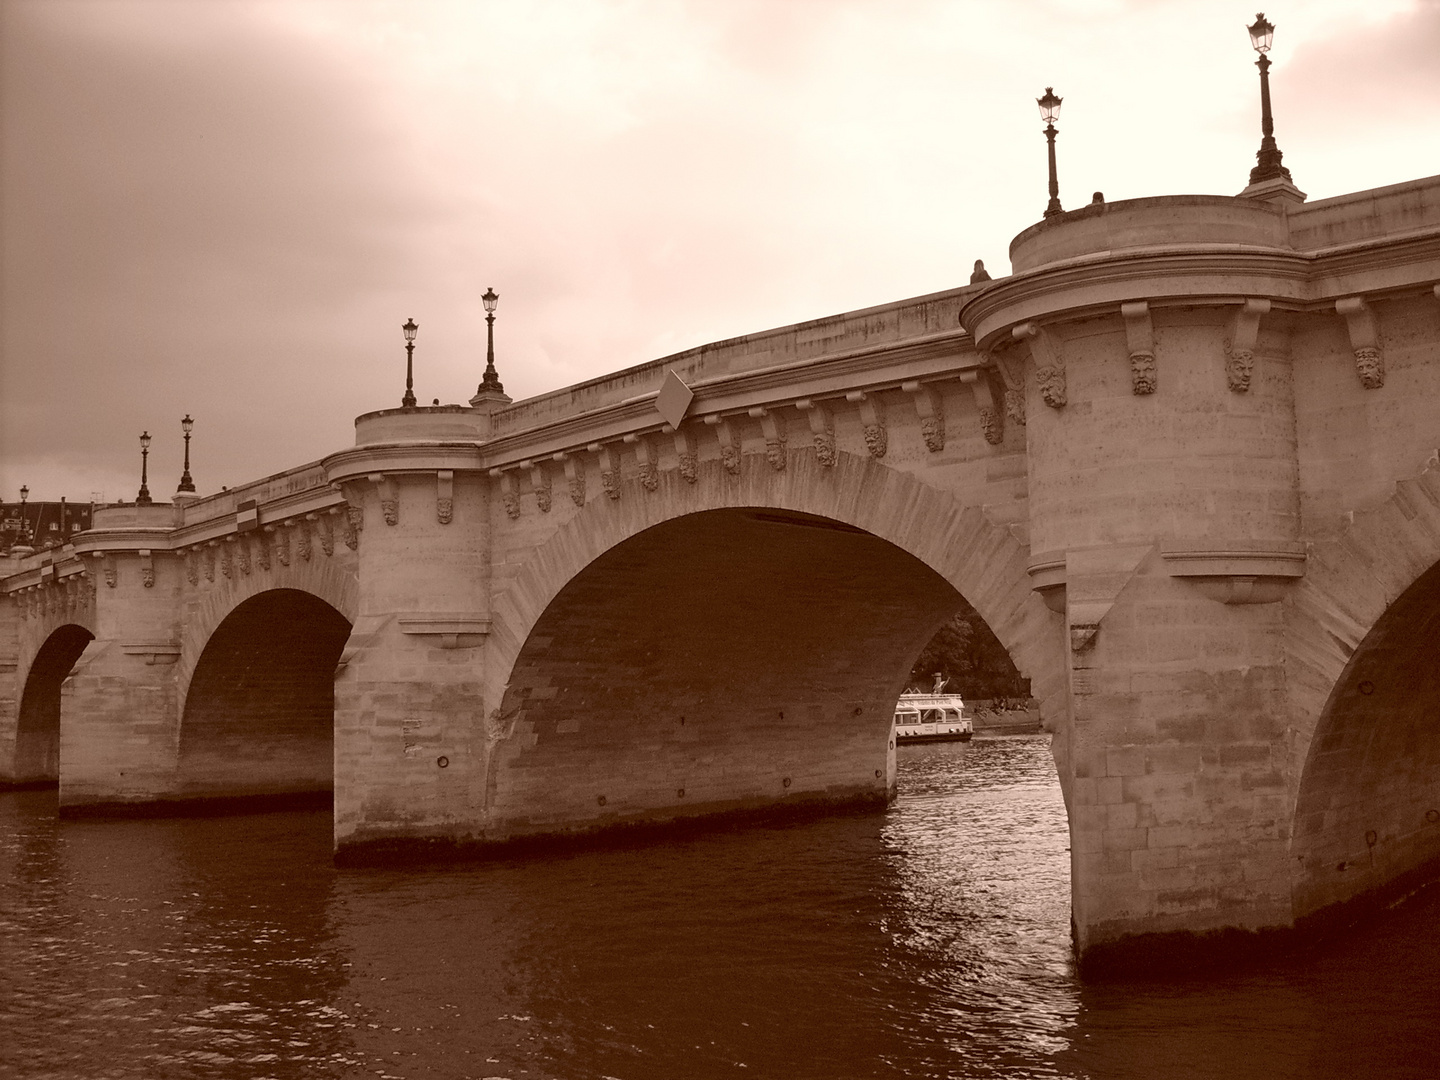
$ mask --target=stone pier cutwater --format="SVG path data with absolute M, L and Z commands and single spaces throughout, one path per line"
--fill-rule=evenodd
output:
M 59 784 L 61 813 L 111 813 L 304 797 L 333 789 L 336 858 L 471 851 L 712 817 L 883 803 L 895 794 L 890 712 L 916 653 L 965 597 L 1032 680 L 1071 820 L 1073 920 L 1081 959 L 1097 967 L 1163 954 L 1203 963 L 1227 947 L 1354 918 L 1440 870 L 1440 455 L 1440 177 L 1320 201 L 1189 196 L 1094 204 L 1031 226 L 1011 244 L 1012 276 L 710 345 L 515 404 L 496 389 L 465 406 L 391 409 L 359 417 L 354 448 L 231 491 L 170 505 L 105 507 L 71 544 L 0 563 L 0 780 Z

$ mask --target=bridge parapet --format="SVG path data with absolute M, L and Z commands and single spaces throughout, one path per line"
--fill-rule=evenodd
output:
M 1440 177 L 1432 177 L 1303 204 L 1235 197 L 1197 195 L 1165 196 L 1096 203 L 1041 221 L 1016 235 L 1009 252 L 1016 275 L 1085 257 L 1109 257 L 1122 252 L 1226 249 L 1238 252 L 1289 251 L 1314 255 L 1331 254 L 1352 246 L 1411 238 L 1440 229 Z
M 717 385 L 747 373 L 794 372 L 813 362 L 881 353 L 906 343 L 954 333 L 958 327 L 958 313 L 965 300 L 979 291 L 980 286 L 969 286 L 710 343 L 516 403 L 495 414 L 496 439 L 532 429 L 548 426 L 565 417 L 590 413 L 656 393 L 670 369 L 690 386 Z

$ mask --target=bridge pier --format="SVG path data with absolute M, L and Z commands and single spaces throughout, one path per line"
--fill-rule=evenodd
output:
M 0 582 L 0 778 L 53 775 L 55 731 L 63 811 L 324 789 L 332 688 L 336 855 L 341 861 L 478 847 L 730 814 L 883 803 L 895 793 L 889 713 L 917 652 L 964 596 L 986 620 L 1039 697 L 1069 813 L 1075 942 L 1085 965 L 1201 959 L 1365 910 L 1440 870 L 1440 694 L 1433 632 L 1440 619 L 1440 469 L 1433 433 L 1440 388 L 1440 182 L 1434 178 L 1305 205 L 1195 195 L 1099 204 L 1048 219 L 1015 238 L 1012 277 L 722 342 L 515 404 L 493 387 L 464 405 L 384 410 L 356 420 L 356 444 L 319 462 L 178 507 L 106 507 L 72 548 L 10 558 Z
M 357 420 L 357 448 L 331 461 L 331 481 L 342 486 L 352 520 L 360 531 L 358 613 L 335 680 L 335 842 L 340 858 L 381 857 L 392 851 L 444 850 L 478 840 L 497 695 L 487 692 L 484 661 L 490 629 L 491 500 L 488 480 L 478 469 L 474 442 L 435 443 L 435 434 L 476 437 L 486 418 L 483 412 L 444 407 L 424 410 L 391 410 Z
M 1294 738 L 1291 705 L 1286 690 L 1280 605 L 1225 605 L 1202 595 L 1193 583 L 1172 577 L 1159 551 L 1151 549 L 1136 565 L 1096 629 L 1075 630 L 1078 599 L 1069 606 L 1071 715 L 1070 727 L 1072 886 L 1078 947 L 1091 963 L 1144 961 L 1143 952 L 1190 954 L 1197 941 L 1221 932 L 1273 930 L 1291 925 L 1289 846 Z M 1082 596 L 1093 583 L 1077 565 L 1100 553 L 1070 561 L 1076 572 L 1066 587 Z
M 1099 306 L 1094 285 L 1048 270 L 1057 248 L 1105 251 L 1135 221 L 1120 209 L 1109 218 L 1044 223 L 1019 236 L 1011 248 L 1018 275 L 976 299 L 962 316 L 1006 363 L 1034 370 L 1027 399 L 1032 581 L 1064 621 L 1070 720 L 1059 736 L 1068 743 L 1073 911 L 1079 952 L 1093 965 L 1132 960 L 1146 951 L 1187 953 L 1206 936 L 1286 928 L 1292 923 L 1288 846 L 1294 765 L 1293 716 L 1285 681 L 1283 596 L 1303 570 L 1292 366 L 1284 337 L 1272 331 L 1255 341 L 1242 386 L 1225 357 L 1243 281 L 1218 265 L 1208 281 L 1187 264 L 1184 308 L 1130 298 L 1166 294 L 1168 268 L 1157 258 L 1144 265 L 1126 254 L 1102 256 L 1111 303 Z M 1192 213 L 1186 241 L 1200 241 L 1209 230 L 1273 217 L 1264 206 L 1217 201 Z
M 1384 405 L 1372 310 L 1358 299 L 1316 309 L 1299 283 L 1312 270 L 1292 253 L 1307 241 L 1300 211 L 1258 201 L 1195 196 L 1100 204 L 1038 224 L 1017 236 L 1010 249 L 1016 273 L 966 304 L 960 318 L 1013 382 L 1025 378 L 1032 581 L 1064 623 L 1070 715 L 1059 737 L 1068 747 L 1073 906 L 1078 951 L 1088 967 L 1191 961 L 1289 932 L 1307 912 L 1296 883 L 1295 803 L 1323 702 L 1301 688 L 1295 643 L 1310 631 L 1299 601 L 1310 541 L 1342 525 L 1317 513 L 1343 464 L 1323 439 L 1338 401 L 1350 418 Z M 1353 358 L 1322 332 L 1348 311 Z M 1341 211 L 1316 209 L 1319 234 L 1332 243 Z M 1317 369 L 1336 372 L 1325 401 L 1314 397 Z M 1391 325 L 1403 325 L 1402 305 L 1391 304 Z M 1252 255 L 1225 248 L 1243 238 Z
M 175 666 L 180 654 L 179 631 L 182 570 L 169 551 L 165 535 L 174 524 L 170 506 L 116 508 L 107 512 L 106 530 L 87 535 L 87 550 L 93 553 L 87 569 L 95 590 L 94 635 L 62 685 L 60 737 L 60 812 L 79 813 L 140 806 L 175 796 L 178 759 L 179 709 Z

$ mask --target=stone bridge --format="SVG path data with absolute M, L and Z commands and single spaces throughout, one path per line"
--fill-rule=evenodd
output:
M 141 811 L 193 800 L 260 800 L 333 790 L 336 854 L 344 862 L 537 841 L 700 818 L 886 802 L 895 792 L 891 710 L 918 651 L 965 597 L 985 618 L 1039 698 L 1069 813 L 1076 945 L 1088 962 L 1146 955 L 1151 946 L 1193 953 L 1353 917 L 1440 870 L 1440 349 L 1440 177 L 1318 202 L 1191 196 L 1095 204 L 1027 228 L 1011 245 L 1013 276 L 706 346 L 516 404 L 488 382 L 468 405 L 383 410 L 356 419 L 356 445 L 298 469 L 204 499 L 98 509 L 93 528 L 64 548 L 10 558 L 0 570 L 0 777 L 59 783 L 62 813 Z

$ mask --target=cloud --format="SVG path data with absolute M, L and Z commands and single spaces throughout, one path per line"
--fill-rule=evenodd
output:
M 1291 62 L 1271 75 L 1276 84 L 1277 139 L 1301 187 L 1307 187 L 1301 175 L 1324 175 L 1329 183 L 1319 194 L 1330 195 L 1408 180 L 1440 172 L 1435 140 L 1421 134 L 1434 129 L 1435 102 L 1440 99 L 1440 2 L 1430 0 L 1410 10 L 1337 28 L 1333 34 L 1301 46 Z M 1305 147 L 1299 155 L 1290 147 Z
M 1058 145 L 1062 202 L 1074 208 L 1100 188 L 1112 199 L 1185 191 L 1234 193 L 1244 185 L 1258 141 L 1254 69 L 1241 15 L 1217 2 L 701 0 L 142 2 L 12 2 L 4 11 L 3 245 L 0 484 L 52 492 L 133 491 L 134 436 L 152 429 L 158 493 L 179 473 L 178 417 L 196 416 L 196 480 L 205 491 L 295 465 L 348 445 L 353 415 L 400 402 L 404 358 L 399 323 L 417 319 L 416 394 L 456 402 L 472 394 L 484 360 L 484 288 L 501 293 L 496 333 L 501 375 L 513 396 L 529 396 L 712 340 L 964 284 L 975 257 L 1004 274 L 1009 238 L 1037 219 L 1045 203 L 1045 148 L 1033 99 L 1052 83 L 1066 99 Z M 1435 2 L 1314 0 L 1275 15 L 1277 131 L 1298 183 L 1318 197 L 1435 171 L 1418 113 L 1435 99 Z
M 187 410 L 197 417 L 197 454 L 293 441 L 274 429 L 279 396 L 317 402 L 330 391 L 341 354 L 359 345 L 354 322 L 358 300 L 394 290 L 413 260 L 409 237 L 437 207 L 416 204 L 414 179 L 406 175 L 403 134 L 354 72 L 268 32 L 263 23 L 228 5 L 179 10 L 178 5 L 20 4 L 6 9 L 4 168 L 4 456 L 8 471 L 47 445 L 72 462 L 129 454 L 141 427 L 164 433 Z M 246 465 L 279 468 L 287 461 L 251 453 Z M 170 465 L 157 440 L 157 465 Z

